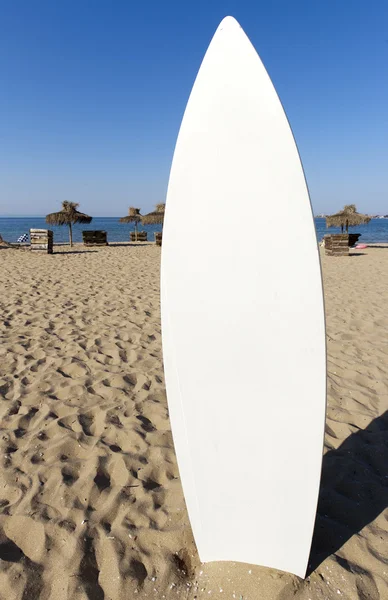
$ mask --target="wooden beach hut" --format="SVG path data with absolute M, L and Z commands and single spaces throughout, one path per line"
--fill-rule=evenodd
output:
M 92 222 L 92 217 L 78 211 L 77 209 L 80 204 L 67 201 L 63 201 L 62 204 L 62 210 L 56 213 L 52 213 L 46 216 L 46 223 L 57 226 L 62 225 L 68 225 L 69 229 L 69 238 L 70 246 L 73 246 L 72 233 L 72 225 L 78 223 L 86 224 Z

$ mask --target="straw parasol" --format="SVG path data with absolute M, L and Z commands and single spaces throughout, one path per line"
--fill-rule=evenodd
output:
M 156 205 L 156 210 L 146 215 L 141 217 L 142 223 L 145 224 L 163 224 L 164 220 L 165 207 L 165 203 L 161 203 Z
M 348 234 L 348 228 L 356 226 L 363 224 L 367 224 L 372 219 L 367 215 L 357 213 L 356 205 L 352 204 L 350 205 L 345 205 L 342 211 L 330 216 L 326 216 L 326 224 L 327 228 L 334 227 L 341 227 L 341 231 L 343 232 L 345 227 Z
M 57 226 L 64 225 L 69 225 L 69 236 L 70 246 L 73 246 L 72 237 L 72 224 L 79 223 L 89 223 L 92 221 L 92 217 L 89 216 L 78 211 L 77 208 L 80 204 L 67 201 L 62 201 L 62 210 L 56 213 L 52 213 L 46 216 L 46 223 Z
M 138 234 L 138 223 L 141 221 L 142 217 L 140 214 L 140 210 L 139 208 L 129 207 L 129 213 L 127 216 L 120 218 L 119 222 L 124 223 L 134 223 L 135 233 L 135 238 L 137 242 L 138 237 L 137 232 Z

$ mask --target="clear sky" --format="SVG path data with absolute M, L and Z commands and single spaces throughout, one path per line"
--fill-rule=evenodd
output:
M 13 214 L 44 215 L 57 209 L 65 199 L 81 203 L 81 210 L 94 216 L 123 216 L 131 204 L 146 212 L 165 199 L 170 165 L 181 118 L 200 63 L 213 34 L 222 18 L 230 13 L 239 21 L 263 60 L 290 120 L 303 162 L 315 213 L 335 211 L 347 203 L 355 203 L 361 212 L 388 214 L 388 0 L 165 0 L 102 0 L 0 0 L 0 215 Z

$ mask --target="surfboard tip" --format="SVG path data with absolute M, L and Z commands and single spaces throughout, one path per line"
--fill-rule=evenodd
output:
M 226 29 L 238 28 L 240 30 L 241 26 L 236 19 L 232 16 L 227 16 L 222 19 L 222 20 L 218 28 L 223 30 Z

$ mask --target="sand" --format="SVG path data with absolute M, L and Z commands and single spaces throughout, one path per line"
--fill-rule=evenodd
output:
M 348 258 L 322 257 L 327 319 L 328 359 L 328 406 L 322 484 L 309 576 L 305 581 L 289 574 L 250 565 L 231 563 L 199 564 L 189 525 L 170 432 L 162 364 L 159 291 L 160 249 L 149 243 L 86 249 L 82 246 L 55 248 L 55 255 L 34 254 L 24 249 L 0 248 L 0 600 L 130 600 L 134 598 L 272 600 L 382 600 L 388 597 L 388 248 L 368 248 Z

